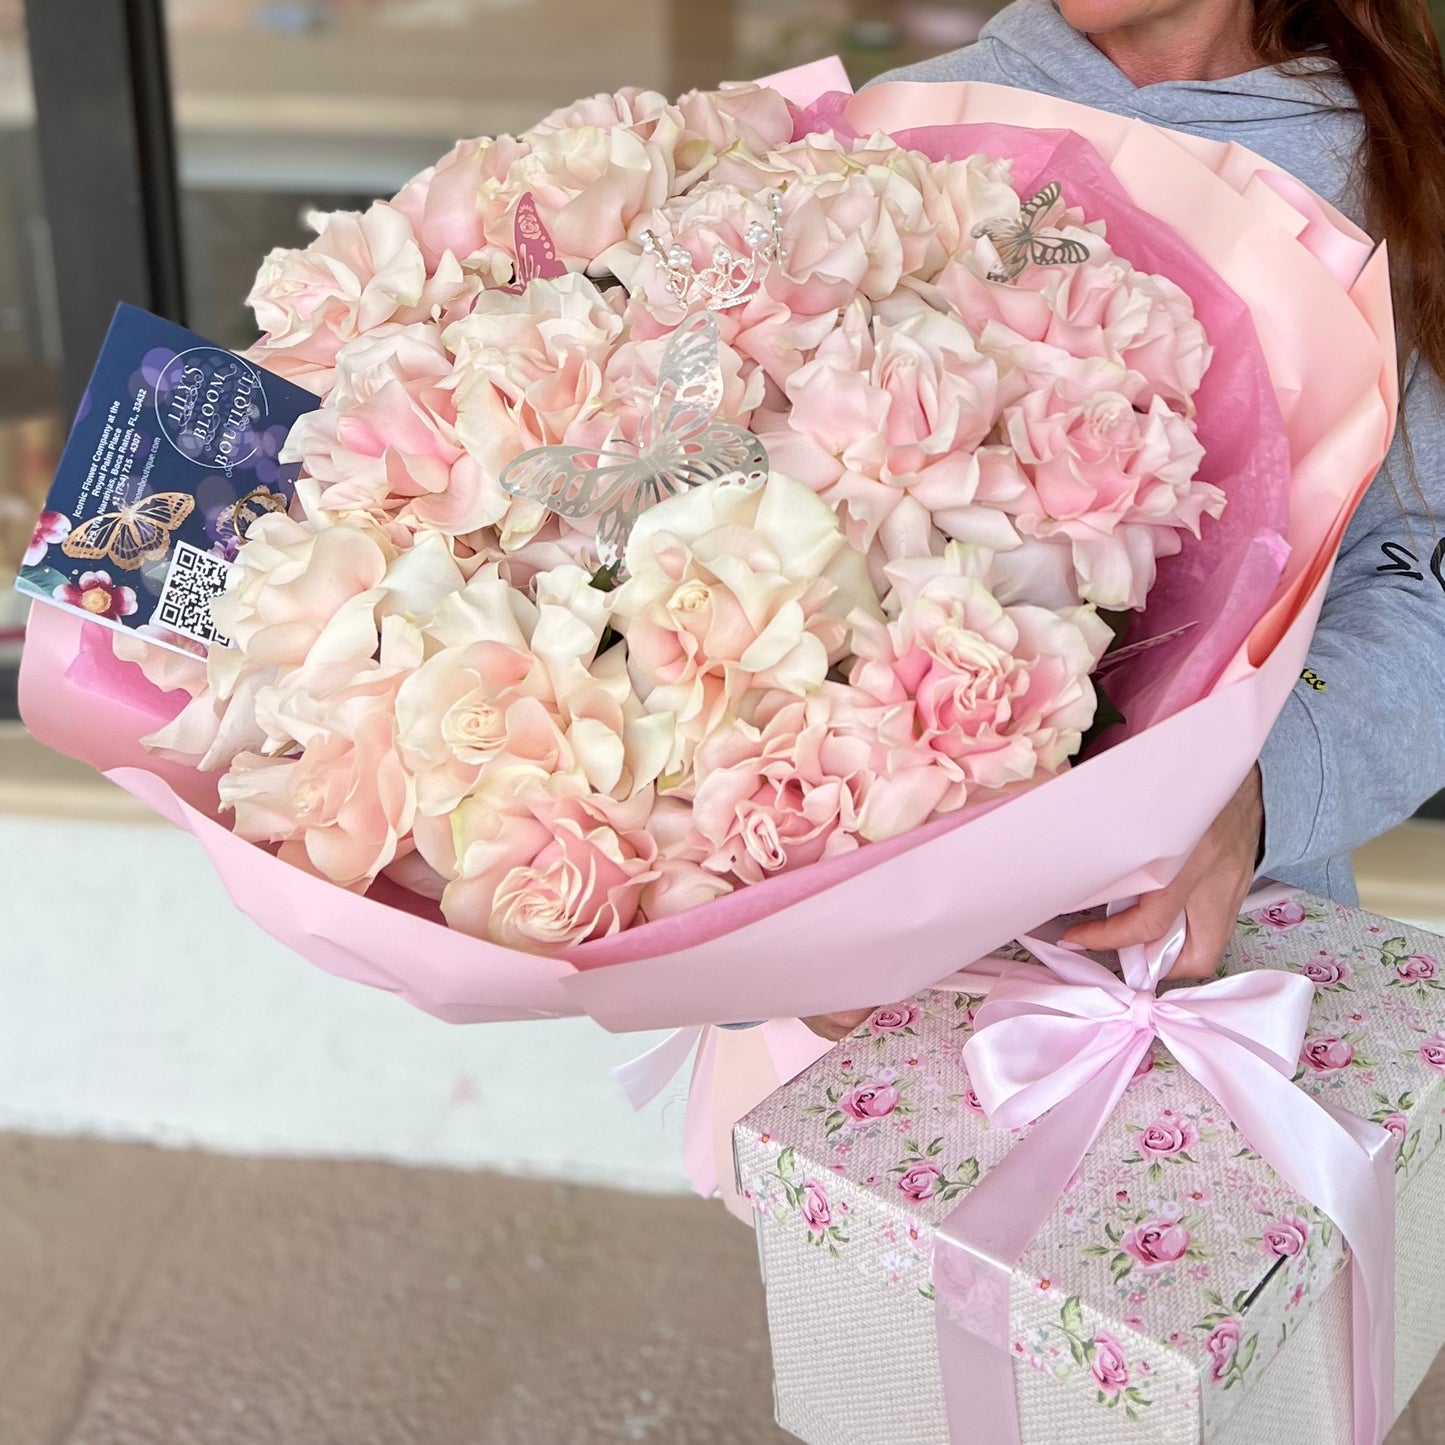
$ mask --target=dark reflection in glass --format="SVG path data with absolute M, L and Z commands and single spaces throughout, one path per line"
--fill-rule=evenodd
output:
M 49 264 L 49 241 L 42 204 L 23 10 L 20 0 L 0 0 L 0 718 L 8 714 L 8 670 L 17 659 L 24 607 L 9 590 L 48 486 L 60 442 L 57 381 L 58 347 L 53 278 Z

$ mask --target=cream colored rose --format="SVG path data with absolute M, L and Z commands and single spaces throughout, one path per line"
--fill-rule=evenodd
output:
M 354 663 L 333 673 L 315 672 L 304 689 L 297 673 L 256 695 L 257 712 L 264 728 L 296 739 L 286 757 L 243 752 L 220 780 L 221 807 L 234 810 L 237 836 L 255 842 L 280 842 L 280 857 L 347 889 L 364 890 L 404 849 L 416 809 L 415 788 L 396 750 L 396 683 L 420 661 L 420 636 L 399 618 L 388 618 L 377 662 Z
M 649 711 L 674 714 L 678 733 L 668 773 L 685 767 L 693 749 L 706 735 L 730 719 L 747 692 L 771 687 L 802 697 L 818 688 L 846 645 L 845 616 L 855 608 L 877 609 L 863 557 L 848 545 L 832 511 L 803 485 L 775 473 L 757 493 L 718 485 L 700 487 L 649 509 L 633 530 L 626 553 L 628 577 L 615 594 L 614 623 L 626 638 L 632 680 Z

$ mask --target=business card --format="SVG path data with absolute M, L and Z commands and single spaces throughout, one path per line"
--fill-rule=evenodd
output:
M 21 593 L 178 651 L 204 655 L 207 646 L 230 644 L 213 622 L 210 603 L 225 590 L 229 569 L 250 525 L 267 513 L 290 509 L 297 467 L 280 464 L 279 453 L 295 420 L 318 407 L 317 397 L 182 327 L 128 305 L 119 306 L 107 335 L 16 582 Z

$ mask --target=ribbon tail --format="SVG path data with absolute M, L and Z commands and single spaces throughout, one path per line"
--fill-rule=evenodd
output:
M 1373 1418 L 1375 1441 L 1383 1441 L 1395 1421 L 1396 1221 L 1396 1189 L 1393 1151 L 1376 1136 L 1377 1127 L 1321 1099 L 1321 1107 L 1368 1152 L 1375 1190 L 1374 1212 L 1386 1225 L 1377 1246 L 1379 1257 L 1372 1265 L 1351 1240 L 1354 1401 L 1357 1442 L 1362 1442 Z
M 1160 1036 L 1181 1064 L 1214 1095 L 1255 1150 L 1288 1185 L 1326 1215 L 1343 1234 L 1352 1252 L 1354 1325 L 1354 1445 L 1380 1445 L 1393 1419 L 1394 1345 L 1395 1191 L 1386 1131 L 1314 1100 L 1249 1049 L 1203 1025 L 1170 1025 L 1160 1028 Z
M 704 1026 L 695 1026 L 676 1030 L 647 1052 L 612 1069 L 612 1076 L 626 1095 L 633 1108 L 640 1111 L 656 1100 L 686 1065 L 694 1049 L 702 1042 Z
M 715 1026 L 705 1026 L 697 1030 L 701 1036 L 696 1055 L 685 1113 L 683 1159 L 685 1171 L 696 1192 L 706 1198 L 714 1196 L 719 1190 L 718 1167 L 713 1145 L 713 1108 L 718 1030 Z
M 1019 1445 L 1021 1434 L 1010 1344 L 1010 1291 L 1012 1275 L 1112 1114 L 1152 1037 L 1142 1033 L 1138 1042 L 1037 1121 L 1030 1132 L 951 1213 L 938 1229 L 933 1269 L 938 1347 L 951 1440 L 985 1440 L 991 1445 Z

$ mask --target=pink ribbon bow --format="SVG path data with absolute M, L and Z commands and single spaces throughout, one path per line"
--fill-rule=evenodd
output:
M 1350 1244 L 1353 1274 L 1354 1445 L 1379 1445 L 1394 1418 L 1394 1178 L 1386 1131 L 1306 1094 L 1292 1084 L 1315 991 L 1304 977 L 1265 969 L 1198 985 L 1157 991 L 1184 942 L 1183 920 L 1170 937 L 1151 947 L 1122 950 L 1123 979 L 1078 951 L 1030 938 L 1021 940 L 1038 961 L 1007 968 L 980 1009 L 963 1054 L 975 1092 L 995 1127 L 1011 1128 L 1037 1121 L 1027 1136 L 946 1219 L 939 1231 L 934 1266 L 939 1344 L 951 1438 L 988 1445 L 1017 1445 L 1021 1438 L 1010 1351 L 1009 1280 L 1099 1135 L 1155 1038 L 1215 1097 L 1251 1145 L 1284 1181 L 1333 1220 Z

